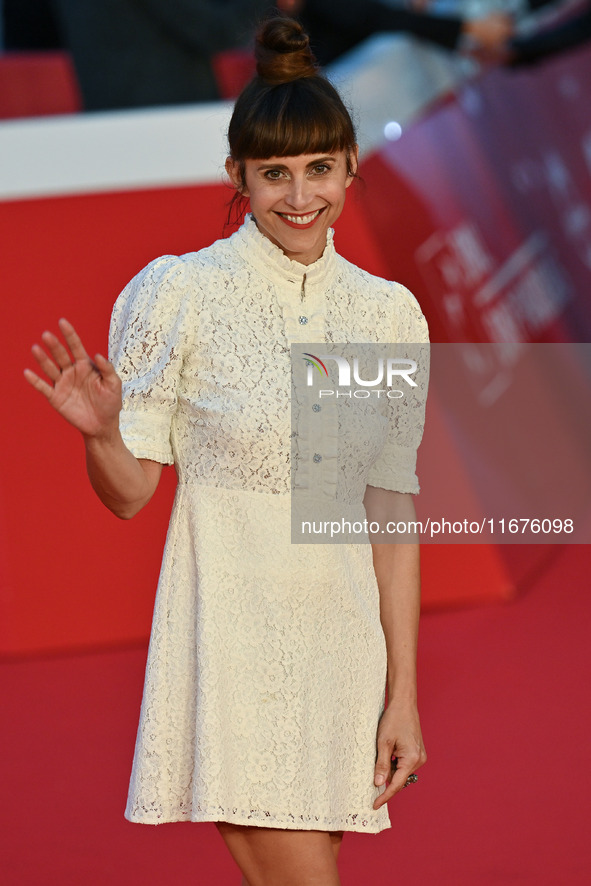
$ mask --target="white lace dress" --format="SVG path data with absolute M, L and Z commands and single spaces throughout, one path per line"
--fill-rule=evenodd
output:
M 387 652 L 379 615 L 379 596 L 369 544 L 290 544 L 290 343 L 295 342 L 427 342 L 427 327 L 417 301 L 404 287 L 370 276 L 335 253 L 330 230 L 323 256 L 308 267 L 290 260 L 260 232 L 249 216 L 237 234 L 198 252 L 155 259 L 130 282 L 113 307 L 109 354 L 125 385 L 121 427 L 125 442 L 135 456 L 177 466 L 178 483 L 157 592 L 126 816 L 132 822 L 215 821 L 282 828 L 378 832 L 390 826 L 387 806 L 372 810 L 374 799 L 385 789 L 373 786 L 377 726 L 384 704 Z M 303 440 L 298 454 L 302 478 L 329 497 L 338 496 L 342 483 L 352 483 L 361 501 L 366 484 L 412 493 L 419 491 L 414 462 L 422 431 L 422 414 L 372 441 L 370 461 L 339 445 L 330 426 L 329 408 L 314 411 L 314 444 Z

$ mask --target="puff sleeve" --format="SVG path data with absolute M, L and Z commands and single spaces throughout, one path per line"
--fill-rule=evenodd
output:
M 408 358 L 416 361 L 418 370 L 412 375 L 417 384 L 417 388 L 405 389 L 404 399 L 393 400 L 388 434 L 384 447 L 369 471 L 367 483 L 378 488 L 405 493 L 418 493 L 420 488 L 416 470 L 417 452 L 423 433 L 429 373 L 429 337 L 427 323 L 417 300 L 407 289 L 399 284 L 394 284 L 394 320 L 391 340 L 396 356 Z
M 123 406 L 120 416 L 120 430 L 125 444 L 136 457 L 150 459 L 165 464 L 173 464 L 174 456 L 171 440 L 171 428 L 176 410 L 183 363 L 192 341 L 192 291 L 189 264 L 184 257 L 163 256 L 150 263 L 132 279 L 117 299 L 112 313 L 109 338 L 109 357 L 122 381 L 123 389 Z

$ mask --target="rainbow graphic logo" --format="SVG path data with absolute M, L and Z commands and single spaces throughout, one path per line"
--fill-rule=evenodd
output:
M 314 367 L 319 371 L 321 375 L 324 374 L 324 376 L 328 377 L 328 372 L 324 363 L 319 358 L 312 354 L 304 353 L 303 358 L 308 366 Z

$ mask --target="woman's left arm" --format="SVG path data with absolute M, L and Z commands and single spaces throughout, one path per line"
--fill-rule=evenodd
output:
M 380 616 L 387 647 L 387 678 L 388 704 L 380 720 L 377 735 L 377 756 L 374 781 L 378 787 L 390 779 L 393 756 L 397 757 L 397 769 L 388 788 L 374 801 L 374 809 L 378 809 L 405 785 L 408 777 L 427 761 L 422 737 L 417 707 L 417 685 L 416 668 L 418 629 L 420 610 L 420 562 L 418 541 L 414 540 L 416 533 L 410 532 L 407 541 L 372 543 L 373 560 L 380 597 Z M 408 524 L 416 520 L 412 494 L 389 491 L 368 486 L 364 501 L 369 518 L 384 526 L 389 519 Z

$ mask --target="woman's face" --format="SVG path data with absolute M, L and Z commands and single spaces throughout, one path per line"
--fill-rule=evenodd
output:
M 325 249 L 327 229 L 333 225 L 343 210 L 346 190 L 354 178 L 348 173 L 346 152 L 301 155 L 294 157 L 274 157 L 262 160 L 250 159 L 245 161 L 245 188 L 242 184 L 239 163 L 228 157 L 226 169 L 234 184 L 242 194 L 250 199 L 251 211 L 261 232 L 284 251 L 288 258 L 307 265 L 319 259 Z M 352 171 L 356 171 L 357 155 L 351 158 Z

